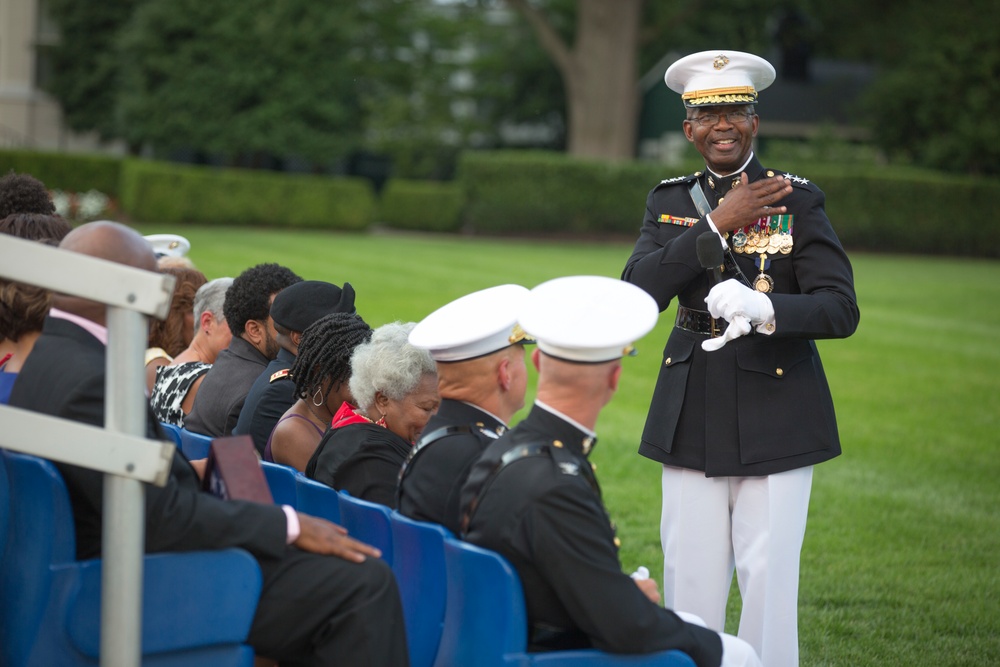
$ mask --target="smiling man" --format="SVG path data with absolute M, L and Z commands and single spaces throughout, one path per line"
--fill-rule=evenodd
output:
M 638 452 L 662 464 L 661 540 L 664 552 L 664 605 L 699 615 L 715 630 L 723 630 L 733 571 L 737 571 L 742 600 L 739 637 L 751 643 L 767 667 L 798 665 L 797 604 L 799 559 L 806 526 L 813 465 L 838 456 L 841 451 L 832 399 L 814 339 L 849 337 L 860 321 L 851 266 L 824 210 L 825 194 L 807 179 L 763 167 L 752 150 L 760 121 L 754 110 L 759 93 L 773 82 L 776 72 L 767 61 L 748 53 L 711 50 L 684 57 L 667 69 L 665 82 L 680 95 L 687 111 L 682 130 L 705 159 L 706 170 L 662 181 L 650 192 L 641 233 L 621 277 L 652 294 L 662 312 L 677 298 L 677 320 L 666 346 Z

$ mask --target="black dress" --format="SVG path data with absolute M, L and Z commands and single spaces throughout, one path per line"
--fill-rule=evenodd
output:
M 358 498 L 394 507 L 399 472 L 410 451 L 412 445 L 385 427 L 366 422 L 350 424 L 327 431 L 306 467 L 307 476 Z

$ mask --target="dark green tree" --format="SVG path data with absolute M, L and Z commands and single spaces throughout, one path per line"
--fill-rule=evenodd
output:
M 1000 31 L 991 16 L 996 8 L 990 0 L 969 0 L 963 3 L 938 4 L 920 1 L 911 11 L 901 15 L 897 36 L 889 48 L 878 55 L 883 70 L 866 97 L 868 118 L 876 142 L 892 157 L 898 157 L 922 166 L 959 173 L 1000 174 L 1000 125 L 992 120 L 1000 104 Z
M 234 158 L 247 155 L 298 156 L 319 163 L 342 157 L 359 144 L 363 127 L 360 106 L 368 48 L 360 41 L 370 36 L 357 29 L 363 3 L 316 3 L 305 0 L 245 0 L 237 4 L 220 0 L 144 0 L 121 33 L 118 41 L 122 72 L 117 105 L 123 134 L 131 143 L 150 144 L 161 150 L 185 148 Z
M 50 18 L 59 26 L 61 41 L 48 49 L 52 64 L 49 92 L 61 103 L 67 125 L 75 131 L 97 131 L 104 140 L 119 136 L 114 109 L 118 83 L 118 61 L 114 48 L 114 41 L 121 26 L 128 21 L 138 0 L 102 0 L 98 2 L 80 2 L 76 0 L 48 0 L 47 7 Z

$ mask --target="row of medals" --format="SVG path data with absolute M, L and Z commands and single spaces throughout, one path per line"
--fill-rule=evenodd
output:
M 767 293 L 773 291 L 774 281 L 765 271 L 768 254 L 790 254 L 793 247 L 793 239 L 791 233 L 784 231 L 776 231 L 771 234 L 770 219 L 764 217 L 754 225 L 736 231 L 733 236 L 733 251 L 740 254 L 760 254 L 759 265 L 760 272 L 754 281 L 754 287 L 758 292 Z
M 772 228 L 770 216 L 738 230 L 733 234 L 732 241 L 733 251 L 739 254 L 759 254 L 759 274 L 754 281 L 754 287 L 758 292 L 769 293 L 774 289 L 774 281 L 765 271 L 767 263 L 767 253 L 773 254 L 790 254 L 793 247 L 793 240 L 790 230 L 781 229 L 780 226 Z M 735 189 L 742 183 L 737 179 L 731 187 Z M 710 187 L 715 188 L 714 181 L 710 176 L 708 180 Z M 769 176 L 774 174 L 770 171 Z

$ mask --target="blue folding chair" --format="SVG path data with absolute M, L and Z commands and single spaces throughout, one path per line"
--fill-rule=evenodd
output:
M 383 505 L 353 497 L 345 491 L 338 491 L 341 520 L 341 525 L 347 529 L 350 536 L 380 549 L 382 553 L 382 559 L 391 565 L 393 561 L 393 549 L 391 525 L 389 508 Z
M 298 509 L 296 480 L 297 472 L 294 468 L 280 464 L 263 461 L 260 464 L 275 504 L 282 505 L 288 505 L 294 508 Z
M 159 426 L 167 436 L 171 438 L 174 443 L 177 447 L 181 447 L 182 442 L 181 431 L 181 427 L 176 425 L 164 422 L 159 422 Z
M 338 524 L 342 521 L 340 511 L 338 491 L 322 483 L 308 478 L 302 474 L 297 474 L 295 480 L 296 484 L 297 508 L 302 513 L 322 518 Z
M 11 667 L 98 665 L 100 640 L 101 560 L 75 561 L 75 530 L 67 489 L 57 469 L 49 461 L 4 450 L 2 458 L 9 480 L 11 498 L 8 535 L 0 576 L 0 664 Z M 142 664 L 160 667 L 203 666 L 250 667 L 253 663 L 253 649 L 244 645 L 261 591 L 261 573 L 255 560 L 242 549 L 148 555 L 143 561 Z
M 437 524 L 412 520 L 393 510 L 390 515 L 394 555 L 392 568 L 397 580 L 404 612 L 411 667 L 432 667 L 437 654 L 443 628 L 446 599 L 447 574 L 444 556 L 444 540 L 452 535 L 449 530 Z
M 182 428 L 180 431 L 180 448 L 184 455 L 190 460 L 204 459 L 208 457 L 210 446 L 214 438 L 211 436 L 200 434 Z
M 616 655 L 592 649 L 527 653 L 527 617 L 522 587 L 517 573 L 503 557 L 497 553 L 448 537 L 443 545 L 448 578 L 444 627 L 435 666 L 470 665 L 485 667 L 548 665 L 555 667 L 695 667 L 693 660 L 680 650 L 638 655 Z

